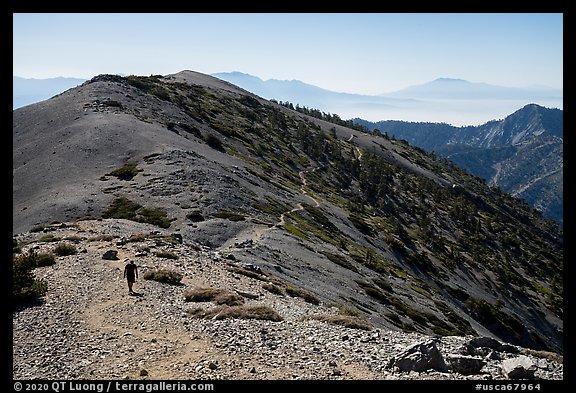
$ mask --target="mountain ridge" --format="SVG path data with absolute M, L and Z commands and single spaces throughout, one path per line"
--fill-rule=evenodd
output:
M 363 118 L 374 122 L 386 119 L 403 119 L 407 121 L 428 121 L 452 124 L 462 126 L 473 124 L 481 124 L 495 118 L 501 118 L 531 102 L 536 102 L 544 106 L 562 108 L 562 90 L 539 86 L 529 86 L 522 88 L 512 88 L 469 82 L 462 79 L 441 77 L 421 85 L 411 86 L 397 91 L 375 95 L 367 95 L 327 90 L 295 79 L 290 80 L 270 79 L 265 81 L 256 76 L 237 71 L 212 74 L 265 98 L 289 102 L 333 113 L 337 113 L 345 118 Z M 47 91 L 35 87 L 33 93 L 24 93 L 19 86 L 20 77 L 13 77 L 13 109 L 48 98 L 74 86 L 69 84 L 56 89 L 52 88 Z M 482 93 L 472 91 L 467 97 L 460 91 L 449 93 L 450 88 L 455 82 L 468 88 L 483 87 Z M 36 83 L 52 83 L 60 78 L 50 78 L 43 80 L 36 80 Z M 83 83 L 85 79 L 78 79 L 78 84 Z M 28 78 L 27 82 L 34 81 Z M 479 95 L 484 95 L 480 100 Z
M 536 207 L 546 216 L 563 222 L 563 111 L 555 108 L 546 108 L 536 104 L 529 104 L 500 120 L 494 120 L 478 126 L 456 127 L 444 124 L 385 121 L 374 123 L 358 119 L 354 121 L 372 130 L 376 128 L 400 139 L 405 139 L 411 144 L 448 158 L 461 167 L 485 179 L 489 185 L 497 186 L 517 197 L 525 199 L 531 206 Z
M 485 335 L 538 350 L 562 351 L 562 234 L 558 227 L 505 193 L 495 190 L 457 168 L 403 142 L 373 135 L 299 113 L 264 99 L 221 80 L 191 70 L 175 74 L 149 77 L 101 75 L 52 99 L 13 111 L 13 234 L 50 231 L 50 223 L 119 218 L 155 223 L 179 235 L 186 244 L 195 244 L 241 265 L 253 266 L 317 297 L 321 302 L 350 308 L 378 328 L 445 335 Z

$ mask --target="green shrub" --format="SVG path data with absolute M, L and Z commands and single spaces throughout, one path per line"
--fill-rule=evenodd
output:
M 222 143 L 220 139 L 214 135 L 212 134 L 208 134 L 204 136 L 204 138 L 205 142 L 211 147 L 215 149 L 220 151 L 224 151 L 224 148 Z
M 122 180 L 131 180 L 136 176 L 138 172 L 137 167 L 135 163 L 126 163 L 121 167 L 116 169 L 109 173 L 107 174 L 113 176 L 114 176 Z
M 364 221 L 362 217 L 356 214 L 353 214 L 348 217 L 349 219 L 356 228 L 362 233 L 366 235 L 371 236 L 373 235 L 373 230 L 371 226 Z
M 120 197 L 113 200 L 109 208 L 103 212 L 102 217 L 105 218 L 126 219 L 139 222 L 147 223 L 158 226 L 162 228 L 167 228 L 171 226 L 171 221 L 168 217 L 166 212 L 160 209 L 143 208 L 141 205 L 124 197 Z
M 144 273 L 143 277 L 148 280 L 152 280 L 163 283 L 174 285 L 179 285 L 183 277 L 181 273 L 174 271 L 166 269 L 159 269 L 161 270 L 148 271 Z
M 323 250 L 322 254 L 326 256 L 329 260 L 338 265 L 355 272 L 359 272 L 358 271 L 354 265 L 350 262 L 343 256 L 342 255 L 334 254 Z
M 49 235 L 45 235 L 39 238 L 38 241 L 43 242 L 56 242 L 61 240 L 61 238 L 56 236 L 52 234 L 47 234 Z
M 374 278 L 372 281 L 380 288 L 388 292 L 392 292 L 393 290 L 391 284 L 386 280 L 382 278 Z
M 126 219 L 133 220 L 136 218 L 137 212 L 141 207 L 141 205 L 128 199 L 124 197 L 120 197 L 113 200 L 109 208 L 103 212 L 102 216 L 105 218 Z
M 37 257 L 37 266 L 39 267 L 43 267 L 47 266 L 54 265 L 56 262 L 54 254 L 50 253 L 39 253 Z
M 77 250 L 75 246 L 68 243 L 60 243 L 55 247 L 53 251 L 56 255 L 60 256 L 64 256 L 73 255 L 77 253 Z
M 124 108 L 123 104 L 121 102 L 114 100 L 106 100 L 102 102 L 105 105 L 111 107 L 116 107 L 122 109 Z
M 356 309 L 348 307 L 340 306 L 339 309 L 340 315 L 347 316 L 361 317 L 360 316 L 360 314 Z
M 316 305 L 320 304 L 320 299 L 311 293 L 301 288 L 288 284 L 286 284 L 285 289 L 287 295 L 294 297 L 299 297 L 303 299 L 305 301 L 312 304 Z
M 44 295 L 47 291 L 47 284 L 45 280 L 36 278 L 35 277 L 32 271 L 38 266 L 38 255 L 34 252 L 21 255 L 13 255 L 13 267 L 12 271 L 13 293 L 12 298 L 14 306 L 18 306 L 36 299 Z
M 242 215 L 237 213 L 231 212 L 225 210 L 221 210 L 214 215 L 214 216 L 218 218 L 227 219 L 231 221 L 237 222 L 238 221 L 244 221 L 246 218 Z
M 171 220 L 168 218 L 167 214 L 164 210 L 158 209 L 144 208 L 138 212 L 139 216 L 137 221 L 147 223 L 158 226 L 162 228 L 169 228 L 171 224 Z
M 203 222 L 205 219 L 199 210 L 196 210 L 191 212 L 186 215 L 186 218 L 193 222 Z
M 366 282 L 358 281 L 356 281 L 361 288 L 365 291 L 367 295 L 376 300 L 380 303 L 384 304 L 388 304 L 390 303 L 387 295 L 385 294 L 376 287 Z

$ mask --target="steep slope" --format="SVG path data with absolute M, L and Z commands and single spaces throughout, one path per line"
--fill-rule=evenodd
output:
M 358 119 L 354 120 L 371 130 L 377 129 L 399 139 L 404 139 L 412 145 L 448 158 L 457 165 L 486 180 L 489 185 L 498 187 L 514 196 L 525 200 L 533 207 L 540 211 L 545 216 L 563 223 L 563 110 L 546 108 L 535 104 L 529 104 L 501 120 L 495 120 L 480 126 L 456 127 L 445 124 L 433 123 L 415 123 L 395 121 L 368 122 Z
M 310 302 L 336 305 L 352 310 L 380 328 L 441 335 L 487 335 L 527 347 L 562 352 L 562 233 L 554 224 L 508 195 L 486 186 L 481 180 L 400 141 L 368 134 L 310 117 L 258 97 L 221 80 L 187 70 L 174 75 L 143 77 L 102 75 L 49 100 L 13 111 L 14 233 L 40 231 L 54 221 L 66 222 L 82 218 L 120 218 L 156 224 L 181 236 L 184 243 L 198 244 L 241 264 L 253 265 L 303 291 Z

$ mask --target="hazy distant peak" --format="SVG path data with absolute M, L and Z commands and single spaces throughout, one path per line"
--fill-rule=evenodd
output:
M 468 84 L 472 82 L 470 82 L 466 80 L 458 78 L 454 78 L 440 77 L 428 83 L 464 83 Z
M 260 82 L 264 81 L 260 78 L 256 76 L 238 71 L 233 71 L 231 72 L 226 72 L 214 73 L 210 75 L 225 80 L 229 78 L 238 79 L 251 80 Z

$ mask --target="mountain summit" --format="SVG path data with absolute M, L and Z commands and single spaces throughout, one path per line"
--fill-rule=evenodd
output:
M 547 217 L 563 222 L 563 110 L 547 108 L 534 104 L 529 104 L 500 120 L 494 120 L 479 126 L 455 127 L 445 124 L 419 122 L 383 121 L 374 123 L 355 118 L 356 123 L 364 125 L 370 130 L 377 129 L 397 138 L 406 140 L 412 145 L 448 158 L 461 167 L 486 180 L 490 186 L 496 186 L 522 199 L 539 210 Z
M 349 317 L 369 329 L 434 336 L 467 336 L 488 337 L 535 351 L 563 352 L 563 235 L 558 226 L 509 195 L 491 187 L 447 162 L 401 141 L 347 127 L 336 117 L 319 119 L 262 98 L 220 79 L 189 70 L 170 75 L 132 76 L 101 75 L 48 100 L 13 111 L 13 234 L 25 250 L 44 242 L 43 250 L 56 242 L 81 244 L 88 252 L 65 256 L 63 260 L 72 270 L 58 278 L 58 285 L 75 285 L 76 267 L 87 265 L 108 275 L 113 268 L 96 259 L 100 250 L 138 258 L 142 271 L 168 279 L 165 268 L 183 275 L 185 284 L 170 293 L 178 298 L 177 307 L 167 299 L 164 307 L 189 317 L 171 321 L 183 329 L 189 318 L 223 318 L 223 309 L 206 307 L 192 308 L 184 302 L 184 291 L 221 285 L 248 300 L 265 301 L 282 320 L 291 313 L 286 299 L 298 298 L 309 305 L 330 308 L 342 318 Z M 94 290 L 101 312 L 120 306 L 105 299 L 117 295 Z M 276 314 L 265 310 L 271 321 L 258 335 L 273 334 Z M 239 302 L 237 294 L 221 293 L 220 302 Z M 76 300 L 56 297 L 48 291 L 47 304 Z M 232 275 L 224 276 L 209 260 L 216 260 Z M 154 318 L 155 308 L 142 309 L 142 318 Z M 95 314 L 69 316 L 81 324 Z M 227 316 L 245 316 L 237 309 L 227 310 Z M 249 277 L 240 287 L 233 275 Z M 190 272 L 201 271 L 203 283 Z M 41 315 L 43 305 L 30 311 Z M 26 310 L 19 321 L 26 321 Z

